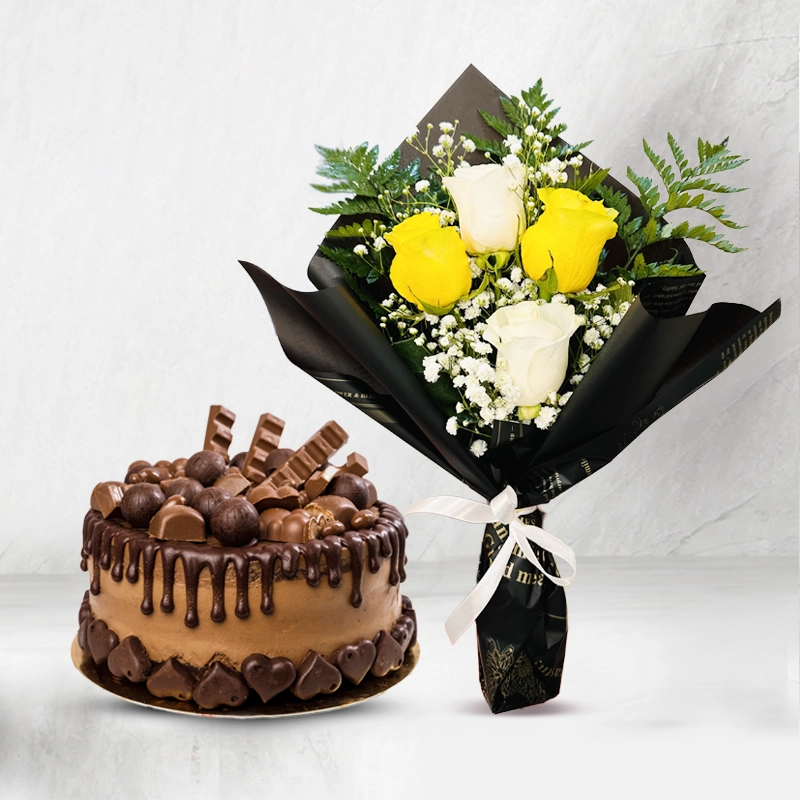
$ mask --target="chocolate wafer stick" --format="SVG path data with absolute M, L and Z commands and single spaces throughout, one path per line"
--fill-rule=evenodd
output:
M 269 476 L 265 483 L 277 487 L 287 484 L 298 488 L 348 440 L 348 435 L 335 421 L 330 421 L 319 430 L 286 461 L 282 466 Z
M 251 445 L 242 467 L 242 474 L 251 481 L 259 483 L 265 479 L 266 475 L 265 462 L 270 453 L 277 449 L 285 425 L 284 421 L 269 413 L 265 413 L 260 416 Z
M 228 449 L 232 440 L 232 427 L 236 418 L 235 414 L 221 405 L 212 405 L 210 407 L 204 445 L 203 449 L 213 451 L 224 457 L 227 462 L 229 458 Z

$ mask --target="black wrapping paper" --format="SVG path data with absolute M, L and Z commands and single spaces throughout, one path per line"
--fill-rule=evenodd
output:
M 761 313 L 744 305 L 720 303 L 699 314 L 687 315 L 703 276 L 645 280 L 635 287 L 639 294 L 551 429 L 544 432 L 531 425 L 496 423 L 490 451 L 479 461 L 469 453 L 466 439 L 446 434 L 444 416 L 432 401 L 421 378 L 412 373 L 347 287 L 339 267 L 317 252 L 307 270 L 318 292 L 291 291 L 254 264 L 241 262 L 263 296 L 281 344 L 290 361 L 348 401 L 488 500 L 510 484 L 518 495 L 518 508 L 543 504 L 603 467 L 659 418 L 730 365 L 780 316 L 780 300 Z M 515 548 L 498 588 L 476 621 L 481 687 L 493 713 L 543 702 L 559 694 L 567 637 L 566 592 L 552 583 Z M 476 135 L 491 135 L 476 109 L 498 112 L 501 92 L 471 66 L 418 125 L 459 118 L 462 129 Z M 499 522 L 485 528 L 478 568 L 479 580 L 509 533 Z M 559 574 L 553 555 L 535 548 L 543 567 L 553 575 Z M 686 242 L 676 242 L 684 261 L 694 263 Z M 626 192 L 635 210 L 639 199 L 611 178 L 606 182 Z M 541 526 L 540 510 L 526 520 Z M 406 161 L 412 156 L 405 144 L 402 148 Z

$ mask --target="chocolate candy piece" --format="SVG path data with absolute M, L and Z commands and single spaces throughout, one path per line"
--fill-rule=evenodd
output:
M 342 676 L 338 669 L 328 662 L 318 653 L 311 650 L 297 669 L 297 677 L 290 690 L 301 700 L 307 700 L 319 693 L 329 694 L 337 690 L 341 686 Z
M 146 467 L 139 470 L 137 474 L 139 478 L 139 482 L 143 482 L 155 484 L 159 484 L 161 481 L 169 478 L 169 472 L 166 471 L 162 472 L 162 470 L 156 467 Z
M 197 679 L 188 667 L 180 662 L 173 656 L 156 669 L 147 679 L 146 686 L 149 692 L 159 698 L 170 697 L 183 701 L 190 701 Z
M 211 532 L 224 546 L 240 546 L 248 543 L 259 535 L 259 516 L 255 507 L 247 499 L 240 497 L 235 497 L 222 501 L 216 506 L 211 514 L 210 523 Z
M 300 493 L 296 488 L 289 486 L 282 486 L 277 489 L 268 482 L 264 482 L 250 491 L 247 499 L 261 512 L 269 508 L 283 508 L 290 510 L 300 507 Z
M 194 509 L 201 513 L 207 524 L 210 520 L 211 514 L 219 503 L 231 497 L 230 493 L 222 488 L 215 486 L 213 487 L 203 488 L 195 497 L 191 504 Z
M 191 478 L 184 477 L 170 480 L 164 483 L 166 487 L 164 490 L 165 497 L 170 497 L 177 494 L 182 495 L 186 500 L 187 504 L 191 505 L 199 493 L 203 491 L 204 487 L 199 481 Z
M 295 454 L 295 450 L 288 448 L 278 448 L 270 453 L 264 463 L 265 473 L 268 475 L 283 465 L 289 458 Z
M 204 542 L 207 537 L 205 521 L 201 513 L 185 504 L 185 498 L 179 495 L 170 498 L 154 516 L 150 522 L 148 531 L 150 536 L 163 540 Z
M 368 503 L 369 495 L 365 479 L 359 476 L 347 473 L 341 473 L 336 475 L 326 488 L 325 494 L 342 496 L 348 499 L 355 505 L 357 509 L 364 509 L 368 507 Z
M 166 500 L 165 496 L 159 486 L 149 483 L 139 483 L 130 487 L 125 493 L 120 506 L 123 518 L 133 526 L 140 528 L 146 528 L 152 518 Z
M 227 463 L 228 457 L 228 449 L 232 440 L 232 433 L 231 429 L 237 415 L 220 405 L 212 405 L 209 410 L 209 414 L 204 444 L 204 450 L 216 452 L 224 458 Z
M 107 625 L 101 620 L 94 620 L 88 624 L 86 636 L 86 640 L 93 659 L 96 664 L 101 664 L 106 661 L 111 651 L 120 643 L 117 634 L 108 629 Z
M 337 474 L 344 473 L 354 474 L 360 476 L 367 474 L 368 470 L 368 464 L 366 458 L 357 453 L 352 453 L 348 456 L 344 466 L 338 467 L 328 464 L 323 469 L 316 472 L 305 482 L 304 488 L 311 499 L 314 499 L 322 493 L 330 482 Z
M 312 503 L 304 507 L 302 511 L 309 515 L 309 519 L 306 525 L 305 540 L 308 541 L 324 536 L 323 530 L 326 525 L 335 521 L 330 511 Z
M 281 692 L 289 688 L 295 680 L 296 670 L 292 662 L 288 658 L 279 657 L 270 659 L 260 654 L 253 654 L 245 659 L 242 664 L 242 676 L 250 687 L 257 692 L 263 702 L 266 703 Z
M 282 508 L 269 508 L 259 514 L 259 540 L 281 541 L 282 521 L 291 512 Z
M 281 521 L 281 531 L 279 541 L 287 542 L 302 543 L 309 540 L 307 530 L 310 517 L 302 508 L 294 510 Z
M 355 685 L 359 685 L 374 663 L 377 651 L 374 643 L 368 639 L 364 639 L 356 644 L 343 647 L 336 653 L 335 660 L 336 665 L 345 677 Z
M 225 473 L 227 466 L 227 461 L 223 456 L 211 450 L 203 450 L 191 456 L 188 460 L 185 466 L 185 476 L 197 480 L 204 486 L 212 486 L 216 480 Z
M 247 454 L 246 452 L 240 452 L 235 455 L 231 459 L 229 463 L 229 467 L 236 467 L 241 470 L 242 467 Z
M 321 507 L 330 511 L 336 521 L 342 522 L 346 527 L 350 526 L 353 517 L 357 511 L 356 506 L 347 498 L 336 495 L 322 495 L 314 500 L 314 505 Z
M 87 618 L 80 623 L 77 638 L 78 646 L 86 653 L 88 646 L 87 638 L 88 627 L 91 622 L 91 618 Z
M 127 487 L 125 484 L 111 481 L 97 484 L 92 493 L 90 502 L 91 508 L 101 513 L 104 518 L 108 518 L 112 514 L 120 508 L 123 497 Z
M 364 509 L 355 513 L 351 518 L 350 525 L 353 530 L 362 530 L 372 527 L 377 521 L 378 517 L 374 512 L 368 509 Z
M 267 481 L 276 487 L 287 484 L 297 488 L 335 452 L 347 441 L 348 435 L 336 422 L 330 421 L 319 430 L 286 461 L 283 465 L 270 475 Z
M 249 691 L 248 686 L 242 678 L 239 673 L 217 661 L 213 663 L 204 677 L 200 679 L 194 689 L 193 696 L 194 701 L 202 708 L 211 709 L 224 705 L 235 707 L 242 705 L 246 701 Z
M 265 462 L 271 453 L 278 448 L 282 433 L 286 422 L 271 414 L 267 413 L 261 415 L 258 421 L 251 445 L 247 453 L 242 469 L 244 476 L 254 482 L 262 482 L 266 476 Z
M 79 611 L 79 623 L 82 623 L 86 618 L 91 618 L 90 593 L 88 589 L 84 595 Z
M 385 631 L 381 631 L 376 642 L 376 657 L 371 669 L 372 674 L 379 677 L 383 677 L 391 671 L 398 669 L 402 665 L 404 658 L 404 652 L 399 642 L 393 638 L 390 634 Z
M 172 476 L 172 466 L 170 461 L 166 460 L 159 460 L 153 465 L 160 470 L 165 477 L 167 479 Z
M 369 508 L 373 506 L 377 503 L 378 499 L 376 488 L 372 482 L 364 478 L 364 482 L 367 488 L 367 500 L 366 507 Z
M 143 468 L 152 466 L 150 462 L 145 460 L 138 460 L 133 462 L 128 466 L 127 473 L 129 474 L 133 473 L 137 473 Z
M 321 532 L 321 536 L 336 535 L 341 535 L 345 533 L 347 527 L 341 522 L 336 521 L 332 522 L 329 522 L 322 527 Z
M 404 653 L 410 645 L 415 632 L 415 620 L 406 615 L 401 615 L 398 619 L 393 628 L 391 634 L 394 639 L 399 643 Z
M 170 463 L 170 472 L 173 477 L 179 477 L 177 473 L 180 472 L 185 472 L 185 466 L 188 459 L 184 458 L 179 458 Z
M 136 683 L 145 681 L 151 669 L 151 662 L 146 650 L 139 639 L 134 636 L 127 636 L 108 656 L 108 668 L 115 677 L 124 678 Z
M 401 606 L 403 615 L 407 616 L 414 622 L 414 629 L 408 646 L 410 647 L 414 645 L 417 639 L 417 622 L 416 613 L 413 608 L 411 601 L 407 596 L 402 596 L 401 601 Z
M 232 497 L 243 493 L 250 488 L 251 484 L 249 480 L 236 469 L 229 469 L 228 472 L 216 480 L 214 486 L 222 489 L 228 492 Z

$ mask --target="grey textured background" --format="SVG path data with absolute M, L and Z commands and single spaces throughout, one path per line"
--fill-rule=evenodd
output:
M 573 545 L 579 555 L 796 555 L 798 495 L 798 24 L 796 3 L 782 0 L 713 0 L 709 2 L 564 2 L 556 14 L 551 3 L 430 3 L 56 3 L 0 4 L 0 326 L 1 434 L 0 573 L 75 571 L 81 524 L 95 482 L 122 477 L 133 458 L 174 458 L 200 449 L 208 404 L 220 402 L 239 413 L 234 449 L 246 449 L 258 414 L 268 409 L 287 420 L 286 442 L 297 444 L 327 419 L 337 418 L 351 434 L 351 447 L 369 456 L 380 494 L 400 507 L 431 493 L 468 494 L 460 484 L 290 365 L 281 352 L 260 298 L 236 259 L 251 259 L 296 288 L 308 287 L 304 269 L 329 221 L 306 210 L 319 200 L 309 187 L 318 161 L 313 144 L 348 145 L 368 140 L 390 151 L 470 62 L 510 94 L 542 78 L 569 125 L 567 140 L 595 139 L 586 154 L 624 180 L 625 166 L 646 170 L 641 137 L 663 150 L 668 129 L 683 143 L 729 136 L 732 149 L 752 159 L 734 178 L 751 191 L 729 197 L 731 216 L 751 226 L 733 235 L 749 251 L 734 257 L 697 245 L 696 258 L 709 275 L 694 308 L 725 300 L 763 308 L 779 295 L 785 304 L 783 319 L 725 373 L 669 414 L 604 470 L 552 503 L 547 527 Z M 477 554 L 481 531 L 467 525 L 413 517 L 410 557 L 434 561 Z

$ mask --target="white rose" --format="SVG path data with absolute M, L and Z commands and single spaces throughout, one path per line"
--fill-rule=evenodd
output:
M 565 377 L 568 365 L 569 339 L 579 326 L 579 318 L 571 304 L 551 303 L 540 305 L 533 301 L 526 301 L 516 305 L 503 307 L 489 317 L 483 337 L 494 346 L 507 363 L 507 369 L 514 385 L 521 389 L 521 394 L 517 402 L 517 406 L 532 406 L 544 402 L 550 393 L 558 390 Z
M 460 233 L 469 254 L 481 255 L 498 251 L 512 251 L 526 227 L 522 194 L 526 171 L 524 165 L 510 166 L 494 164 L 458 167 L 453 176 L 443 178 L 443 183 L 455 201 L 458 210 Z

